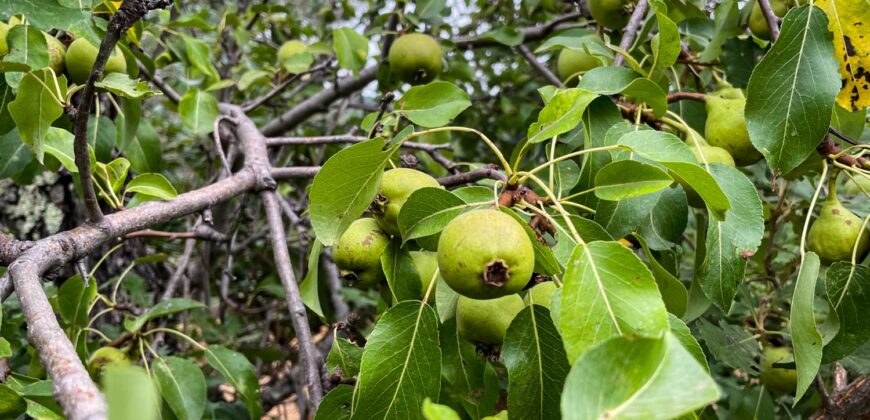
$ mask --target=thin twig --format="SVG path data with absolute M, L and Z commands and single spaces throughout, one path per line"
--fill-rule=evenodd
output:
M 619 45 L 619 48 L 627 53 L 633 44 L 638 31 L 649 7 L 648 0 L 640 0 L 636 5 L 627 25 L 624 30 L 622 38 Z M 625 57 L 620 53 L 615 57 L 613 65 L 616 66 L 620 66 L 624 63 Z
M 563 87 L 562 81 L 546 67 L 537 61 L 537 57 L 530 51 L 528 47 L 521 43 L 517 48 L 520 53 L 533 68 L 552 84 L 559 87 Z
M 771 42 L 775 42 L 779 36 L 780 30 L 779 26 L 778 19 L 771 7 L 769 0 L 757 0 L 761 10 L 769 27 L 770 31 L 770 38 Z
M 296 81 L 301 79 L 306 76 L 323 71 L 330 68 L 331 64 L 331 60 L 328 60 L 303 72 L 297 73 L 280 83 L 267 93 L 262 96 L 251 101 L 241 106 L 244 112 L 249 112 L 257 108 L 270 100 L 280 93 L 290 85 Z

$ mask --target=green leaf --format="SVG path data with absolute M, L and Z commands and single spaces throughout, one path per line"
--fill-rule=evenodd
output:
M 119 144 L 120 149 L 126 154 L 130 161 L 132 168 L 138 173 L 159 172 L 162 168 L 162 150 L 160 138 L 154 128 L 149 124 L 143 122 L 137 133 L 124 138 Z
M 705 370 L 709 372 L 709 367 L 703 350 L 693 335 L 686 323 L 673 314 L 668 313 L 668 319 L 671 333 Z
M 704 342 L 714 359 L 732 368 L 737 369 L 752 375 L 758 375 L 760 367 L 757 361 L 762 356 L 757 341 L 751 334 L 740 326 L 728 324 L 720 318 L 718 326 L 711 323 L 702 317 L 696 324 Z
M 381 316 L 369 338 L 362 359 L 360 372 L 354 395 L 351 419 L 391 418 L 416 419 L 422 418 L 421 406 L 426 397 L 437 399 L 440 391 L 441 352 L 439 347 L 438 320 L 435 311 L 429 306 L 417 301 L 405 301 L 396 305 Z
M 160 92 L 149 88 L 149 83 L 141 80 L 132 80 L 129 75 L 122 73 L 114 72 L 108 74 L 101 80 L 95 83 L 96 87 L 104 89 L 116 95 L 128 98 L 141 99 L 163 94 Z
M 819 257 L 813 252 L 807 252 L 803 257 L 792 297 L 789 321 L 789 330 L 793 342 L 795 363 L 797 367 L 797 388 L 795 396 L 795 404 L 799 401 L 813 381 L 819 369 L 822 357 L 822 348 L 823 344 L 821 335 L 816 328 L 814 310 L 815 291 L 820 265 Z
M 7 67 L 6 71 L 13 71 L 17 68 L 22 71 L 34 70 L 34 74 L 40 69 L 49 67 L 49 55 L 46 38 L 41 32 L 29 25 L 17 25 L 7 30 L 6 39 L 9 50 L 8 54 L 2 58 Z M 20 82 L 26 74 L 13 72 L 5 75 L 6 82 L 14 89 L 20 89 Z
M 870 267 L 863 265 L 853 265 L 849 262 L 836 262 L 828 268 L 825 274 L 825 287 L 831 308 L 836 311 L 840 326 L 836 336 L 825 346 L 823 363 L 833 362 L 851 354 L 870 339 L 870 326 L 865 320 L 865 308 L 870 307 Z
M 13 130 L 0 137 L 0 178 L 6 178 L 17 175 L 28 166 L 33 159 L 33 155 L 28 148 L 22 141 L 17 130 Z
M 717 3 L 714 10 L 714 26 L 713 35 L 706 47 L 698 59 L 702 62 L 710 62 L 719 58 L 722 51 L 722 45 L 728 39 L 746 30 L 740 26 L 740 20 L 738 2 L 735 0 L 724 0 Z
M 648 244 L 650 249 L 660 251 L 669 251 L 682 241 L 682 236 L 688 224 L 688 205 L 686 195 L 682 188 L 671 188 L 663 191 L 645 223 L 640 225 L 639 232 Z
M 45 137 L 52 123 L 63 114 L 63 107 L 45 86 L 54 87 L 56 82 L 51 72 L 46 70 L 24 74 L 18 87 L 16 99 L 7 106 L 22 140 L 31 150 L 41 164 L 44 156 L 44 145 Z
M 412 122 L 420 126 L 428 128 L 444 126 L 466 109 L 471 105 L 468 95 L 452 83 L 440 81 L 436 81 L 422 86 L 415 86 L 409 89 L 397 103 L 397 109 Z
M 212 94 L 196 89 L 190 89 L 182 96 L 178 109 L 179 115 L 184 126 L 191 130 L 195 134 L 208 134 L 212 132 L 214 120 L 219 114 L 218 102 Z
M 622 67 L 597 67 L 586 72 L 577 87 L 602 95 L 610 95 L 621 94 L 634 97 L 637 102 L 644 102 L 652 108 L 656 116 L 664 115 L 667 109 L 667 101 L 666 94 L 661 87 L 651 80 L 643 77 L 630 69 Z
M 394 298 L 394 303 L 409 300 L 420 300 L 423 293 L 421 290 L 421 280 L 410 254 L 407 249 L 402 247 L 398 239 L 394 238 L 386 248 L 381 256 L 381 263 L 390 290 Z
M 15 94 L 13 88 L 6 83 L 5 78 L 0 78 L 0 135 L 3 135 L 13 130 L 15 126 L 8 109 L 8 104 L 15 99 Z M 0 62 L 0 66 L 2 66 L 3 62 Z M 862 126 L 863 128 L 863 120 L 861 120 Z
M 618 201 L 611 201 L 603 200 L 599 201 L 596 210 L 594 221 L 604 228 L 608 234 L 615 238 L 623 237 L 634 231 L 642 224 L 647 222 L 650 213 L 655 207 L 662 192 L 654 193 Z
M 120 157 L 106 164 L 103 164 L 97 161 L 95 174 L 99 177 L 111 188 L 112 192 L 119 194 L 127 177 L 130 166 L 130 162 L 126 158 Z
M 314 239 L 308 260 L 308 270 L 302 282 L 299 287 L 302 301 L 305 305 L 322 319 L 325 318 L 320 300 L 318 282 L 319 284 L 319 267 L 320 257 L 323 245 L 318 241 Z
M 682 316 L 686 311 L 688 300 L 688 293 L 684 284 L 678 279 L 664 268 L 656 259 L 650 250 L 645 240 L 640 236 L 635 235 L 643 250 L 646 255 L 650 268 L 658 287 L 664 303 L 669 313 L 678 316 Z
M 78 35 L 92 34 L 94 32 L 89 28 L 91 14 L 89 10 L 82 10 L 77 7 L 73 8 L 64 7 L 55 0 L 0 0 L 0 10 L 13 11 L 17 14 L 22 14 L 27 17 L 28 23 L 40 30 L 47 31 L 54 28 L 72 32 Z
M 814 6 L 802 6 L 790 10 L 784 18 L 780 35 L 768 53 L 754 69 L 748 85 L 748 94 L 745 113 L 750 138 L 753 144 L 764 156 L 771 170 L 780 173 L 788 173 L 802 163 L 815 149 L 827 133 L 836 97 L 840 88 L 839 65 L 834 54 L 832 34 L 828 29 L 828 19 L 822 10 Z
M 738 170 L 721 164 L 711 164 L 709 169 L 734 207 L 728 211 L 724 220 L 720 220 L 710 217 L 707 230 L 705 244 L 706 252 L 703 262 L 695 274 L 696 278 L 706 296 L 724 311 L 728 312 L 739 285 L 743 282 L 747 256 L 754 254 L 761 242 L 764 231 L 764 222 L 762 216 L 762 205 L 756 189 L 752 182 Z
M 446 0 L 419 0 L 414 2 L 415 6 L 415 14 L 421 19 L 427 20 L 428 19 L 433 19 L 439 17 L 446 4 Z
M 448 406 L 439 404 L 433 403 L 430 398 L 426 398 L 422 407 L 423 415 L 426 420 L 462 420 L 458 413 Z
M 351 28 L 347 27 L 333 29 L 333 37 L 334 41 L 333 45 L 340 67 L 346 69 L 356 72 L 363 67 L 368 57 L 369 47 L 369 42 L 367 38 Z
M 97 162 L 107 162 L 112 160 L 112 154 L 116 140 L 116 128 L 114 122 L 109 118 L 105 116 L 90 116 L 88 120 L 88 144 L 94 151 Z
M 11 418 L 9 419 L 17 418 L 25 412 L 27 408 L 27 403 L 18 393 L 5 384 L 0 384 L 0 415 L 4 418 Z
M 176 197 L 177 193 L 175 189 L 164 175 L 157 173 L 145 173 L 137 176 L 128 183 L 126 187 L 126 193 L 140 193 L 163 200 L 170 200 Z
M 205 306 L 201 303 L 190 299 L 180 298 L 175 298 L 160 302 L 141 315 L 134 319 L 129 324 L 125 326 L 128 331 L 133 332 L 139 331 L 147 322 L 158 317 L 162 317 L 176 313 L 193 309 L 204 308 Z
M 137 366 L 111 364 L 105 367 L 103 375 L 103 389 L 108 405 L 108 419 L 113 420 L 140 419 L 144 420 L 159 419 L 159 398 L 155 389 L 154 384 L 145 369 Z
M 68 131 L 55 127 L 49 127 L 44 139 L 44 152 L 56 158 L 66 169 L 72 173 L 78 173 L 78 169 L 75 163 L 74 148 L 74 135 Z
M 11 345 L 7 339 L 2 337 L 0 337 L 0 357 L 4 358 L 8 358 L 12 356 L 13 355 L 11 347 Z
M 350 418 L 350 407 L 354 389 L 352 385 L 340 384 L 329 392 L 323 399 L 314 417 L 314 420 L 346 420 Z
M 725 212 L 732 207 L 726 195 L 715 178 L 705 168 L 694 163 L 678 162 L 661 162 L 661 164 L 667 168 L 679 179 L 693 188 L 704 201 L 708 209 L 715 218 L 721 220 L 725 218 Z
M 650 73 L 657 69 L 663 69 L 674 65 L 681 51 L 680 42 L 680 35 L 676 24 L 667 16 L 666 12 L 656 12 L 656 19 L 658 26 L 658 33 L 654 35 L 651 44 L 654 60 Z
M 383 152 L 384 142 L 379 139 L 375 139 L 354 145 L 335 154 L 325 163 L 314 179 L 310 189 L 310 217 L 313 228 L 319 241 L 326 246 L 332 246 L 352 222 L 356 220 L 369 206 L 377 193 L 385 166 L 392 155 L 392 150 Z
M 207 78 L 211 82 L 215 82 L 221 79 L 212 61 L 211 52 L 209 47 L 204 41 L 182 33 L 180 33 L 184 46 L 187 59 L 193 66 L 197 70 Z
M 680 139 L 672 134 L 664 132 L 652 130 L 633 130 L 621 135 L 618 139 L 618 144 L 627 147 L 632 152 L 644 158 L 658 162 L 697 162 L 690 148 Z
M 193 420 L 202 418 L 207 400 L 207 388 L 205 378 L 199 366 L 191 360 L 170 356 L 157 358 L 152 365 L 154 378 L 159 391 L 162 396 L 179 420 Z
M 660 336 L 668 329 L 666 309 L 651 273 L 633 252 L 616 242 L 593 242 L 584 247 L 580 245 L 576 248 L 565 273 L 559 321 L 569 360 L 575 360 L 595 345 L 616 335 Z
M 499 26 L 497 29 L 491 30 L 481 35 L 480 38 L 485 39 L 492 40 L 500 44 L 510 47 L 514 47 L 521 44 L 523 42 L 524 36 L 523 32 L 511 26 Z
M 569 363 L 558 332 L 546 308 L 538 305 L 529 305 L 514 318 L 507 331 L 502 349 L 502 354 L 508 373 L 508 404 L 511 416 L 522 419 L 550 419 L 559 418 L 559 404 L 560 394 L 552 391 L 562 389 L 569 370 Z
M 595 176 L 595 193 L 597 197 L 603 200 L 617 201 L 651 193 L 661 190 L 669 186 L 674 181 L 666 172 L 654 166 L 631 160 L 624 160 L 610 163 L 602 168 Z
M 561 91 L 555 95 L 539 113 L 537 121 L 528 126 L 528 143 L 538 143 L 570 131 L 574 129 L 580 124 L 584 110 L 598 95 L 583 89 L 572 88 Z
M 326 362 L 328 371 L 335 374 L 339 374 L 343 377 L 349 378 L 357 376 L 359 372 L 363 349 L 355 344 L 343 338 L 336 338 L 327 356 Z
M 402 207 L 397 221 L 402 240 L 406 242 L 410 240 L 437 234 L 454 218 L 467 210 L 477 206 L 492 204 L 491 196 L 488 202 L 466 202 L 452 193 L 441 188 L 428 187 L 419 189 L 413 192 Z
M 80 275 L 75 275 L 66 280 L 60 288 L 58 292 L 58 311 L 65 322 L 67 326 L 80 328 L 87 327 L 89 319 L 89 309 L 97 294 L 97 286 L 95 280 L 91 278 L 89 284 L 85 285 Z
M 458 399 L 462 407 L 475 419 L 480 418 L 490 413 L 494 410 L 498 396 L 498 386 L 493 386 L 489 381 L 498 381 L 492 368 L 481 355 L 477 353 L 475 345 L 460 337 L 457 332 L 456 319 L 452 316 L 445 318 L 440 330 L 440 346 L 442 353 L 442 374 L 445 381 L 442 391 Z M 444 288 L 455 294 L 441 279 Z M 436 291 L 442 290 L 442 284 L 438 285 Z M 441 311 L 441 302 L 438 302 L 437 307 Z
M 720 393 L 714 381 L 672 334 L 668 333 L 660 339 L 625 337 L 615 337 L 594 348 L 578 360 L 569 373 L 562 395 L 561 409 L 564 419 L 627 419 L 631 418 L 656 419 L 671 419 L 703 407 L 719 399 Z
M 246 406 L 251 419 L 261 418 L 262 413 L 262 407 L 259 394 L 259 384 L 253 366 L 244 355 L 219 345 L 212 345 L 204 350 L 208 364 L 220 372 L 223 376 L 235 389 Z

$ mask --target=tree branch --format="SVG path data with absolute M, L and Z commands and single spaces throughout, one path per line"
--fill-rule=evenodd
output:
M 471 171 L 438 178 L 439 184 L 446 187 L 451 187 L 470 183 L 485 179 L 490 179 L 502 181 L 507 181 L 507 176 L 501 172 L 496 164 L 489 164 L 483 167 L 475 169 Z
M 640 0 L 636 5 L 628 23 L 624 30 L 622 38 L 619 45 L 619 48 L 627 53 L 633 44 L 638 31 L 649 7 L 648 0 Z M 621 54 L 619 54 L 615 57 L 613 65 L 616 66 L 620 66 L 624 63 L 625 57 Z
M 537 61 L 537 57 L 523 44 L 520 44 L 517 48 L 520 53 L 535 70 L 539 73 L 550 83 L 561 88 L 563 86 L 562 81 L 546 67 Z
M 779 35 L 780 31 L 778 19 L 771 7 L 769 0 L 757 0 L 761 10 L 769 27 L 770 31 L 770 38 L 771 42 L 775 42 Z
M 344 143 L 360 143 L 369 139 L 363 136 L 343 135 L 334 135 L 332 136 L 291 137 L 271 137 L 266 139 L 268 146 L 299 145 L 314 145 Z M 429 144 L 410 142 L 404 142 L 402 145 L 403 148 L 427 151 L 448 150 L 452 150 L 452 145 L 448 144 Z

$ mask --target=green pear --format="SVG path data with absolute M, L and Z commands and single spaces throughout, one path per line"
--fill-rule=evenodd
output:
M 429 175 L 417 170 L 405 168 L 397 168 L 384 172 L 379 192 L 372 207 L 374 216 L 381 228 L 390 235 L 400 235 L 397 221 L 401 208 L 413 192 L 424 187 L 442 188 L 437 180 Z
M 436 40 L 429 35 L 418 33 L 410 33 L 397 38 L 393 43 L 388 54 L 388 58 L 391 71 L 402 81 L 412 84 L 424 84 L 436 78 L 442 72 L 442 49 Z
M 633 10 L 635 3 L 633 0 L 590 0 L 587 4 L 590 13 L 594 20 L 600 25 L 613 30 L 619 30 L 625 27 Z
M 754 163 L 761 159 L 762 155 L 754 147 L 750 139 L 744 115 L 745 99 L 727 99 L 716 96 L 707 96 L 706 101 L 707 118 L 705 129 L 705 138 L 710 145 L 723 148 L 729 152 L 738 166 L 746 166 Z
M 514 318 L 525 306 L 523 300 L 516 294 L 510 294 L 498 298 L 486 300 L 478 300 L 463 296 L 459 297 L 456 308 L 456 317 L 458 334 L 465 339 L 476 344 L 499 346 L 503 343 L 508 327 Z
M 583 73 L 591 69 L 602 65 L 598 59 L 584 50 L 580 51 L 567 48 L 563 48 L 559 54 L 556 67 L 559 78 L 564 81 Z
M 349 282 L 352 287 L 367 288 L 373 287 L 385 280 L 381 262 L 381 256 L 388 245 L 390 241 L 389 237 L 382 231 L 375 220 L 370 218 L 362 218 L 353 222 L 347 229 L 333 248 L 333 259 L 343 278 Z
M 66 46 L 56 38 L 46 33 L 44 33 L 50 57 L 50 66 L 57 76 L 64 72 L 65 66 Z
M 92 353 L 87 363 L 88 371 L 93 378 L 97 378 L 101 377 L 104 369 L 109 365 L 117 364 L 124 365 L 129 365 L 129 361 L 125 352 L 117 348 L 111 347 L 101 347 Z
M 797 383 L 797 373 L 795 369 L 778 368 L 773 366 L 774 364 L 787 361 L 792 358 L 792 351 L 786 347 L 766 347 L 763 352 L 763 356 L 759 381 L 772 392 L 775 394 L 782 394 L 795 392 Z
M 559 288 L 554 281 L 546 281 L 536 285 L 529 289 L 524 299 L 524 302 L 529 305 L 533 304 L 543 306 L 550 310 L 551 304 L 551 295 Z
M 511 216 L 495 209 L 486 209 L 467 212 L 453 219 L 442 231 L 438 245 L 438 264 L 445 282 L 454 290 L 462 295 L 476 299 L 491 299 L 516 293 L 524 288 L 531 278 L 535 261 L 533 245 L 522 225 Z
M 770 40 L 770 29 L 758 1 L 756 1 L 751 11 L 748 24 L 751 31 L 755 36 L 766 40 Z M 791 2 L 783 0 L 771 0 L 770 5 L 774 13 L 778 17 L 783 17 L 791 6 Z
M 72 82 L 80 85 L 86 83 L 97 57 L 99 51 L 98 47 L 92 44 L 85 38 L 78 38 L 68 47 L 65 61 L 67 74 Z M 107 74 L 115 72 L 120 73 L 126 73 L 127 69 L 127 64 L 120 48 L 116 47 L 114 51 L 110 56 L 105 66 L 103 74 Z
M 832 188 L 821 209 L 819 216 L 813 223 L 807 235 L 807 248 L 819 255 L 820 259 L 827 264 L 839 261 L 850 261 L 857 241 L 857 256 L 861 258 L 870 248 L 870 235 L 866 229 L 862 227 L 863 219 L 857 216 L 842 205 L 836 194 L 836 189 Z
M 847 179 L 843 186 L 843 192 L 848 195 L 860 195 L 865 193 L 870 194 L 870 176 L 852 175 L 854 177 Z
M 9 48 L 7 40 L 8 32 L 10 28 L 9 25 L 3 22 L 0 22 L 0 56 L 3 56 L 9 53 Z
M 429 251 L 411 251 L 410 255 L 419 276 L 421 283 L 421 299 L 425 297 L 430 285 L 433 289 L 429 294 L 428 303 L 435 303 L 435 287 L 437 287 L 437 280 L 439 276 L 438 271 L 437 253 Z M 436 284 L 432 285 L 433 281 Z

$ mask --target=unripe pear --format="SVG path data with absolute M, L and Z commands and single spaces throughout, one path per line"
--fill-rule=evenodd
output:
M 66 46 L 56 38 L 46 33 L 44 33 L 50 57 L 50 67 L 52 68 L 56 75 L 60 75 L 64 71 L 65 65 Z
M 857 255 L 860 259 L 870 248 L 870 237 L 867 230 L 862 227 L 863 220 L 844 207 L 836 196 L 836 190 L 832 188 L 820 211 L 819 217 L 814 221 L 807 235 L 807 248 L 819 255 L 820 259 L 827 264 L 839 261 L 850 261 L 857 241 Z
M 117 348 L 111 347 L 101 347 L 92 353 L 87 363 L 89 373 L 95 378 L 99 378 L 106 366 L 114 364 L 129 365 L 129 361 L 125 352 Z
M 635 4 L 634 0 L 590 0 L 588 3 L 588 8 L 591 15 L 596 22 L 603 26 L 613 30 L 619 30 L 626 26 L 632 11 Z
M 560 53 L 557 62 L 557 73 L 560 79 L 564 81 L 570 78 L 575 78 L 576 76 L 601 65 L 600 61 L 586 51 L 579 51 L 567 48 L 563 48 Z
M 434 303 L 435 299 L 435 287 L 437 287 L 438 270 L 437 253 L 428 251 L 411 251 L 410 254 L 420 279 L 421 283 L 421 299 L 425 297 L 427 291 L 434 280 L 436 284 L 431 286 L 434 289 L 429 294 L 427 302 Z
M 77 84 L 83 84 L 87 82 L 99 51 L 98 47 L 92 44 L 86 38 L 78 38 L 71 44 L 67 50 L 65 62 L 67 73 L 71 81 Z M 117 46 L 114 51 L 110 56 L 105 66 L 103 73 L 107 74 L 115 72 L 120 73 L 126 73 L 127 69 L 127 65 L 123 53 Z
M 374 210 L 374 216 L 381 228 L 386 232 L 392 235 L 399 235 L 399 229 L 397 223 L 398 216 L 402 207 L 412 193 L 417 190 L 426 187 L 432 187 L 441 188 L 437 180 L 425 173 L 413 169 L 403 168 L 397 168 L 385 172 L 383 176 L 380 189 L 373 206 Z
M 524 299 L 525 303 L 530 305 L 533 304 L 543 306 L 550 310 L 551 304 L 551 295 L 559 288 L 554 281 L 547 281 L 538 284 L 529 289 Z
M 513 319 L 525 306 L 523 300 L 516 294 L 511 294 L 494 299 L 484 300 L 473 299 L 465 296 L 460 296 L 457 302 L 456 313 L 457 329 L 460 336 L 473 343 L 487 345 L 498 346 L 502 344 L 508 328 Z
M 427 83 L 437 77 L 442 72 L 442 51 L 440 46 L 434 38 L 428 35 L 419 33 L 412 33 L 401 36 L 394 41 L 388 53 L 388 58 L 391 71 L 402 81 L 412 84 L 422 84 Z
M 368 288 L 376 286 L 385 279 L 381 263 L 381 256 L 390 242 L 389 238 L 379 227 L 376 221 L 370 218 L 361 218 L 351 224 L 333 248 L 333 259 L 343 278 L 349 282 L 352 287 Z
M 706 140 L 711 145 L 726 149 L 731 155 L 738 166 L 746 166 L 756 162 L 763 157 L 754 147 L 750 140 L 744 115 L 745 99 L 726 99 L 715 96 L 707 96 L 706 101 L 707 118 L 705 129 Z
M 759 379 L 762 384 L 775 394 L 790 393 L 796 391 L 797 379 L 797 373 L 795 369 L 790 369 L 773 367 L 774 364 L 782 362 L 791 358 L 792 354 L 791 350 L 786 347 L 766 347 L 763 352 L 761 370 Z
M 720 147 L 710 146 L 704 138 L 694 130 L 689 128 L 686 137 L 686 142 L 699 164 L 704 165 L 705 161 L 707 164 L 720 163 L 731 167 L 735 167 L 734 160 L 728 151 Z M 687 183 L 681 179 L 676 180 L 683 188 L 687 197 L 688 204 L 697 208 L 704 208 L 705 204 L 703 200 L 693 188 Z
M 307 47 L 303 42 L 296 40 L 291 40 L 282 44 L 277 53 L 278 62 L 283 63 L 295 55 L 306 51 Z
M 516 293 L 525 287 L 532 275 L 535 262 L 533 245 L 526 232 L 519 222 L 509 215 L 494 209 L 469 211 L 453 219 L 442 231 L 438 246 L 438 263 L 443 278 L 450 287 L 462 295 L 476 299 L 492 299 Z
M 0 56 L 4 56 L 4 55 L 8 54 L 9 50 L 7 39 L 9 29 L 9 25 L 3 22 L 0 22 Z
M 748 24 L 751 31 L 755 36 L 766 40 L 770 40 L 770 29 L 762 10 L 758 1 L 756 1 L 750 13 Z M 791 6 L 791 2 L 783 0 L 771 0 L 770 3 L 771 8 L 777 17 L 783 17 Z
M 843 188 L 843 192 L 848 195 L 862 195 L 860 194 L 870 193 L 870 177 L 857 175 L 845 181 Z

